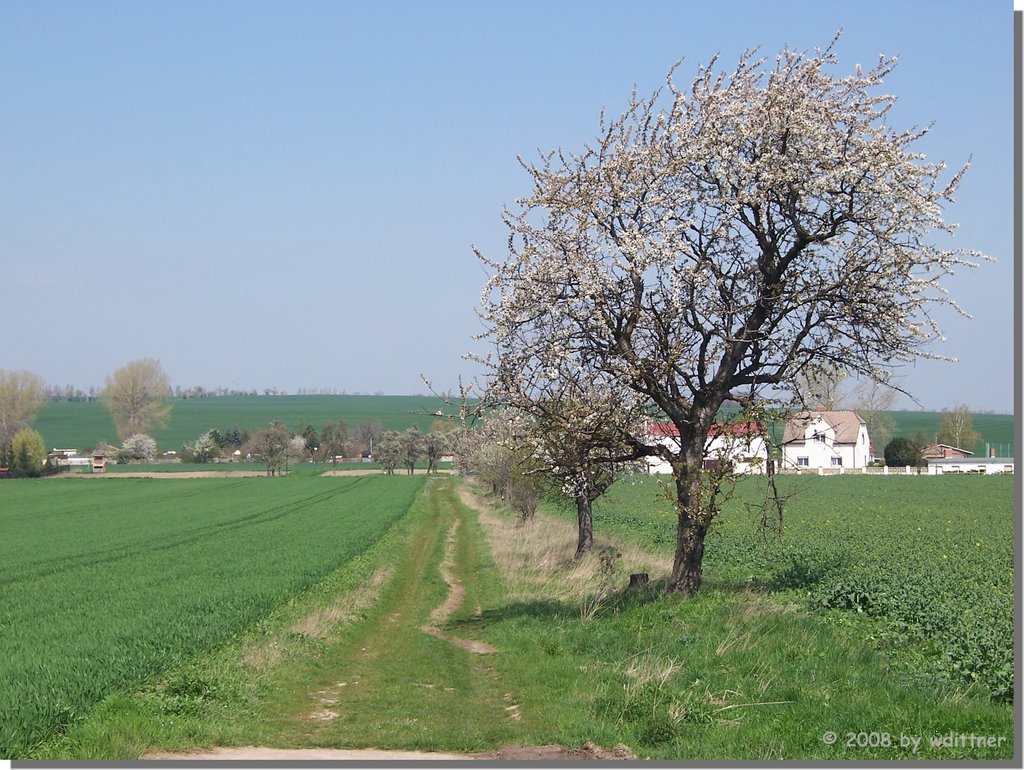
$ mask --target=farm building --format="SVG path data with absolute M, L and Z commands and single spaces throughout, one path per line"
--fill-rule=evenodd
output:
M 933 475 L 968 473 L 983 474 L 987 475 L 1007 473 L 1014 473 L 1014 458 L 1006 458 L 996 457 L 994 448 L 988 457 L 973 457 L 971 452 L 961 456 L 948 456 L 927 460 L 928 474 Z
M 59 470 L 77 468 L 92 467 L 92 457 L 80 455 L 78 450 L 73 448 L 53 448 L 48 457 L 55 468 Z
M 939 459 L 958 458 L 964 458 L 973 456 L 973 452 L 949 445 L 945 444 L 934 444 L 925 448 L 922 452 L 922 459 L 930 461 Z
M 870 457 L 870 440 L 865 422 L 854 411 L 816 411 L 797 414 L 786 422 L 783 439 L 783 470 L 805 470 L 829 468 L 840 469 L 857 469 L 867 467 Z
M 715 467 L 723 461 L 728 463 L 735 473 L 763 473 L 768 457 L 767 445 L 758 426 L 752 423 L 715 423 L 712 427 L 704 453 L 704 468 Z M 647 424 L 647 434 L 650 439 L 677 452 L 679 433 L 675 425 L 665 422 Z M 649 474 L 667 474 L 672 472 L 670 465 L 659 457 L 647 458 Z

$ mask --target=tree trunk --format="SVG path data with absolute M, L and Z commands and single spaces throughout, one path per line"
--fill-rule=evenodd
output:
M 575 558 L 579 559 L 582 555 L 593 550 L 592 499 L 586 494 L 577 494 L 576 500 L 578 527 L 578 541 Z
M 704 550 L 704 541 L 707 530 L 706 524 L 702 523 L 704 517 L 699 509 L 702 497 L 700 465 L 688 464 L 676 472 L 677 501 L 678 515 L 677 544 L 671 577 L 668 587 L 670 593 L 690 594 L 698 589 L 702 581 L 702 561 Z
M 669 593 L 680 593 L 686 595 L 692 593 L 698 589 L 702 581 L 702 573 L 701 569 L 704 547 L 704 540 L 706 532 L 704 528 L 691 521 L 686 521 L 683 515 L 680 515 L 676 553 L 674 559 L 672 576 L 668 587 Z

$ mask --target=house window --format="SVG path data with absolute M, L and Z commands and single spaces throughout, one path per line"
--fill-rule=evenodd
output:
M 836 467 L 841 467 L 843 464 L 843 458 L 834 456 L 831 459 L 831 466 Z
M 802 457 L 797 457 L 797 466 L 809 467 L 809 457 L 804 456 Z
M 816 433 L 814 436 L 814 440 L 818 443 L 823 444 L 826 442 L 826 438 L 825 434 L 821 433 Z

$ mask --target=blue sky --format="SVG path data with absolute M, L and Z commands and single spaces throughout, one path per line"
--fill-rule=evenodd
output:
M 921 363 L 905 371 L 903 381 L 927 410 L 967 403 L 977 410 L 1013 411 L 1012 5 L 1009 1 L 795 2 L 529 2 L 8 2 L 0 5 L 0 257 L 5 329 L 0 368 L 33 370 L 51 384 L 101 385 L 107 374 L 136 357 L 158 357 L 175 384 L 251 388 L 329 388 L 351 392 L 422 393 L 421 372 L 446 388 L 476 369 L 462 360 L 480 327 L 474 313 L 484 277 L 470 246 L 498 256 L 507 248 L 501 210 L 530 189 L 515 157 L 561 146 L 574 148 L 596 136 L 600 109 L 621 110 L 634 84 L 645 94 L 662 85 L 669 65 L 683 57 L 682 81 L 717 52 L 727 66 L 746 48 L 823 47 L 841 27 L 839 75 L 875 63 L 880 52 L 901 57 L 886 89 L 900 97 L 891 122 L 898 128 L 933 125 L 920 150 L 955 167 L 974 158 L 948 220 L 961 223 L 955 244 L 982 250 L 999 260 L 949 281 L 949 290 L 975 318 L 942 315 L 948 340 L 940 352 L 960 359 L 958 364 Z

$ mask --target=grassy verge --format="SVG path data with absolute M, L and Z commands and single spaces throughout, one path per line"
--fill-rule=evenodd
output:
M 555 596 L 546 588 L 532 597 L 521 588 L 535 571 L 535 561 L 512 558 L 503 573 L 505 584 L 518 590 L 522 598 L 484 614 L 489 639 L 504 652 L 502 674 L 510 690 L 522 693 L 523 719 L 532 725 L 532 741 L 575 745 L 588 739 L 607 746 L 622 740 L 640 757 L 664 759 L 1004 759 L 1013 756 L 1012 708 L 952 687 L 921 682 L 883 657 L 865 636 L 866 625 L 847 622 L 846 614 L 814 614 L 798 604 L 729 582 L 708 581 L 698 594 L 685 600 L 664 595 L 665 555 L 649 589 L 632 592 L 622 590 L 639 554 L 615 544 L 622 557 L 610 566 L 593 557 L 594 571 L 582 596 Z M 565 591 L 573 582 L 566 560 L 571 551 L 572 529 L 564 524 L 563 559 L 550 559 Z M 527 551 L 528 529 L 519 528 L 518 540 Z M 539 542 L 533 548 L 536 554 L 549 553 L 550 547 Z M 555 525 L 547 524 L 545 540 Z

